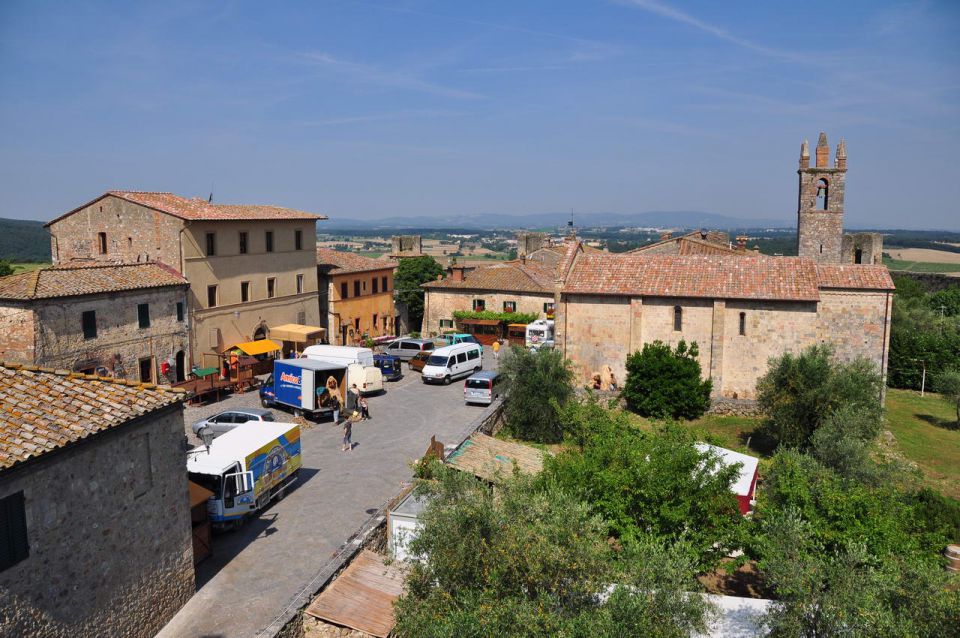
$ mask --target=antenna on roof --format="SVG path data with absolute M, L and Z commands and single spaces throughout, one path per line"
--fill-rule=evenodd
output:
M 214 182 L 212 180 L 211 183 L 211 188 L 210 193 L 208 197 L 208 203 L 212 203 L 213 195 Z

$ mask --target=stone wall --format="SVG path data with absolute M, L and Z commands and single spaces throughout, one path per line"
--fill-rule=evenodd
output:
M 890 333 L 890 322 L 893 294 L 885 292 L 822 290 L 818 313 L 818 341 L 833 344 L 837 357 L 844 361 L 851 361 L 859 356 L 871 360 L 885 376 Z
M 152 637 L 194 593 L 191 529 L 185 465 L 183 412 L 179 404 L 161 412 L 90 437 L 62 451 L 49 454 L 30 464 L 0 473 L 0 497 L 24 491 L 30 556 L 0 573 L 0 636 L 69 638 L 103 636 Z
M 35 351 L 35 315 L 33 310 L 26 304 L 10 301 L 3 301 L 0 307 L 0 360 L 33 363 Z
M 841 263 L 853 264 L 857 263 L 878 265 L 882 264 L 883 240 L 883 235 L 879 233 L 863 232 L 844 234 L 842 238 Z M 857 251 L 860 251 L 860 260 L 857 262 Z
M 544 304 L 553 303 L 554 297 L 552 292 L 536 293 L 508 293 L 477 290 L 427 289 L 425 296 L 424 317 L 421 331 L 422 335 L 435 335 L 450 328 L 440 328 L 440 320 L 454 320 L 453 311 L 472 311 L 474 299 L 484 299 L 487 311 L 502 312 L 504 301 L 513 301 L 516 305 L 516 311 L 522 313 L 532 313 L 545 319 Z
M 841 263 L 845 185 L 845 169 L 829 168 L 808 168 L 799 170 L 798 233 L 798 256 L 808 257 L 820 263 Z M 827 210 L 817 210 L 817 189 L 821 178 L 828 182 Z
M 81 259 L 135 263 L 143 261 L 161 261 L 177 269 L 181 269 L 179 230 L 185 226 L 182 220 L 117 197 L 109 195 L 50 225 L 52 258 L 55 264 Z M 107 250 L 105 254 L 100 252 L 100 241 L 98 235 L 101 231 L 106 234 Z
M 186 304 L 186 286 L 179 286 L 35 301 L 38 330 L 34 363 L 47 367 L 82 370 L 103 366 L 120 378 L 139 380 L 139 363 L 141 359 L 151 359 L 151 381 L 166 383 L 176 381 L 174 366 L 165 378 L 160 375 L 160 363 L 175 359 L 178 351 L 189 352 L 187 321 L 177 321 L 176 303 Z M 82 328 L 82 312 L 96 311 L 97 337 L 85 340 Z M 138 304 L 149 303 L 150 327 L 139 328 Z

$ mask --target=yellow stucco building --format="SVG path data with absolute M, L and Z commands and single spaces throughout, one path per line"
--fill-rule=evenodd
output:
M 361 344 L 366 336 L 376 338 L 396 335 L 396 323 L 393 281 L 395 262 L 388 259 L 372 259 L 356 254 L 325 248 L 317 248 L 316 255 L 320 296 L 319 303 L 322 328 L 326 328 L 330 343 L 345 345 Z

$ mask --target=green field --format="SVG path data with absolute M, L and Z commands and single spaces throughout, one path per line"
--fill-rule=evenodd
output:
M 960 428 L 956 423 L 956 411 L 953 405 L 936 394 L 927 393 L 922 399 L 916 391 L 888 389 L 886 403 L 887 427 L 894 437 L 889 449 L 906 460 L 916 464 L 923 475 L 926 483 L 948 496 L 960 499 Z M 684 422 L 683 426 L 703 434 L 710 442 L 741 452 L 766 458 L 773 452 L 771 446 L 754 432 L 759 424 L 758 418 L 707 415 L 694 421 Z M 634 421 L 642 428 L 653 428 L 653 422 L 633 414 Z
M 45 267 L 52 265 L 48 263 L 12 263 L 11 265 L 14 270 L 14 274 L 30 271 Z
M 884 256 L 883 262 L 890 270 L 926 273 L 949 273 L 960 272 L 960 263 L 945 263 L 925 262 L 898 260 Z

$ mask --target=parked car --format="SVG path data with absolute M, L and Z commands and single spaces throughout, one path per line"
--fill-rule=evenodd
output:
M 397 357 L 404 361 L 408 361 L 418 353 L 424 351 L 431 351 L 435 349 L 435 345 L 432 340 L 415 338 L 402 338 L 394 341 L 387 345 L 383 352 L 386 354 Z
M 203 427 L 209 427 L 211 432 L 216 436 L 232 430 L 238 425 L 249 421 L 272 422 L 276 421 L 271 411 L 267 409 L 257 408 L 238 408 L 219 413 L 208 418 L 197 421 L 192 426 L 192 430 L 197 436 Z
M 473 374 L 467 378 L 464 384 L 464 393 L 465 403 L 469 404 L 473 403 L 478 404 L 489 405 L 499 397 L 501 389 L 501 382 L 503 378 L 497 371 L 481 371 Z
M 482 369 L 482 346 L 475 343 L 464 343 L 436 349 L 429 358 L 422 371 L 422 379 L 424 383 L 438 382 L 448 385 L 452 379 L 469 375 Z
M 374 357 L 374 363 L 381 371 L 384 379 L 392 381 L 402 378 L 401 360 L 397 357 L 384 354 L 376 354 Z
M 422 371 L 433 351 L 422 351 L 409 360 L 408 365 L 411 371 L 423 372 Z
M 477 339 L 472 334 L 464 333 L 448 333 L 438 336 L 437 340 L 440 344 L 448 346 L 463 343 L 478 343 Z

